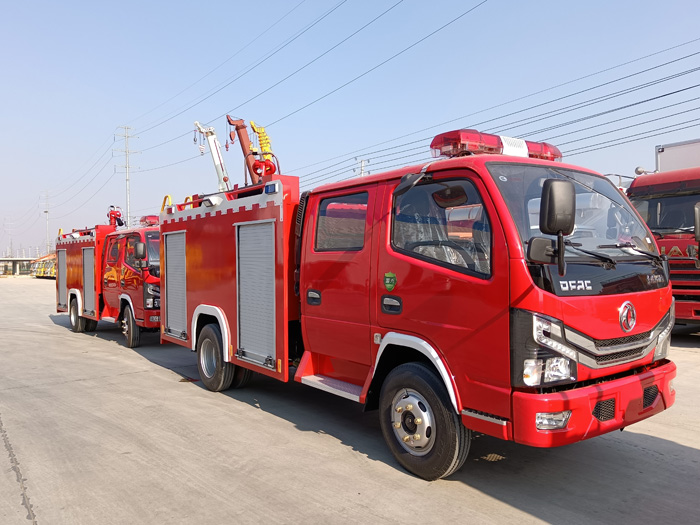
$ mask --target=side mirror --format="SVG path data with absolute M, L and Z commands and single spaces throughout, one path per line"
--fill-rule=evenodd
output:
M 527 256 L 528 260 L 538 263 L 551 264 L 557 264 L 557 259 L 556 252 L 557 248 L 557 244 L 555 240 L 543 237 L 533 237 L 528 241 L 527 252 Z
M 567 180 L 551 179 L 547 179 L 543 183 L 540 212 L 540 221 L 539 228 L 542 233 L 550 235 L 557 235 L 561 232 L 564 235 L 570 235 L 573 231 L 575 224 L 575 216 L 576 206 L 575 189 L 573 183 Z
M 565 249 L 564 236 L 569 235 L 573 232 L 575 225 L 576 199 L 574 184 L 569 180 L 547 179 L 543 183 L 541 202 L 539 227 L 541 232 L 548 235 L 557 235 L 557 240 L 555 254 L 557 259 L 559 276 L 564 276 L 566 272 L 566 266 L 564 256 Z
M 146 259 L 146 247 L 145 243 L 141 242 L 137 242 L 134 246 L 134 258 L 137 260 L 142 260 Z

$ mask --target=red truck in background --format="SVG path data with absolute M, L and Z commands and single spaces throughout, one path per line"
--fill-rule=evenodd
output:
M 60 234 L 56 242 L 57 266 L 57 312 L 69 312 L 71 329 L 76 332 L 94 331 L 99 320 L 119 323 L 126 340 L 126 346 L 131 348 L 140 345 L 140 335 L 143 330 L 158 331 L 160 324 L 160 286 L 159 244 L 160 240 L 157 215 L 143 217 L 138 227 L 118 230 L 117 226 L 121 223 L 121 211 L 112 206 L 109 214 L 110 224 Z
M 537 447 L 561 446 L 620 429 L 664 411 L 674 403 L 676 366 L 667 358 L 675 310 L 666 265 L 641 217 L 611 182 L 599 174 L 561 162 L 557 147 L 462 129 L 436 136 L 431 145 L 441 160 L 326 185 L 300 195 L 298 178 L 277 174 L 279 166 L 242 146 L 253 185 L 229 188 L 225 172 L 219 169 L 220 192 L 193 196 L 188 202 L 165 207 L 160 215 L 162 300 L 161 341 L 177 343 L 196 351 L 201 380 L 212 392 L 245 385 L 253 371 L 283 381 L 293 380 L 379 410 L 380 425 L 388 447 L 402 467 L 428 481 L 448 476 L 463 466 L 474 431 Z M 244 125 L 235 121 L 239 139 Z
M 700 324 L 700 261 L 698 261 L 698 242 L 700 238 L 700 166 L 670 171 L 641 175 L 634 180 L 627 191 L 628 197 L 651 230 L 662 254 L 667 255 L 670 266 L 670 275 L 676 307 L 676 323 L 682 325 Z

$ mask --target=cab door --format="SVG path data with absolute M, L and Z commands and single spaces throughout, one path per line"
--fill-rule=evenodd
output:
M 401 195 L 393 196 L 394 185 L 387 185 L 383 207 L 377 267 L 375 277 L 376 333 L 398 332 L 428 343 L 446 364 L 467 407 L 477 399 L 479 406 L 493 414 L 509 415 L 510 367 L 509 344 L 509 263 L 505 237 L 495 208 L 480 178 L 469 170 L 451 170 L 445 174 L 434 173 L 432 179 L 418 184 Z
M 144 296 L 143 289 L 143 278 L 141 269 L 137 268 L 137 263 L 135 257 L 135 245 L 139 242 L 143 242 L 139 233 L 131 233 L 123 238 L 124 252 L 122 264 L 120 266 L 120 278 L 119 285 L 121 293 L 128 295 L 135 311 L 133 312 L 136 319 L 144 319 L 143 300 Z
M 105 308 L 102 316 L 117 318 L 119 313 L 120 273 L 120 261 L 122 254 L 123 238 L 112 236 L 107 239 L 105 251 L 103 277 L 103 296 Z
M 300 294 L 305 347 L 316 359 L 317 373 L 356 384 L 362 384 L 370 367 L 370 310 L 369 294 L 372 247 L 373 215 L 377 189 L 375 184 L 312 196 L 306 213 L 307 223 L 304 232 Z

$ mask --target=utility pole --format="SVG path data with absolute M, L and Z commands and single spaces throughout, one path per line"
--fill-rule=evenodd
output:
M 369 164 L 370 160 L 366 159 L 358 159 L 356 156 L 355 160 L 360 162 L 359 172 L 359 176 L 362 177 L 366 175 L 369 175 L 370 173 L 369 171 L 365 172 L 365 168 L 366 164 Z M 353 172 L 357 172 L 358 170 L 359 169 L 353 168 Z
M 46 194 L 46 209 L 43 211 L 46 215 L 46 254 L 48 255 L 50 252 L 50 247 L 51 247 L 50 243 L 49 230 L 49 193 L 47 189 Z
M 125 169 L 126 189 L 126 226 L 131 227 L 130 206 L 130 183 L 129 172 L 130 168 L 129 159 L 130 152 L 129 147 L 129 130 L 133 128 L 126 126 L 118 126 L 125 131 L 123 135 L 115 135 L 124 138 L 125 146 L 123 150 L 114 150 L 125 154 L 125 163 L 122 167 Z

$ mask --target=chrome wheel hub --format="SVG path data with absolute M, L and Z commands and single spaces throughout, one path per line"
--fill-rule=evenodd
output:
M 397 393 L 392 402 L 391 415 L 392 428 L 398 441 L 405 450 L 415 456 L 423 456 L 430 452 L 434 444 L 434 417 L 431 407 L 422 395 L 412 389 L 404 389 Z

